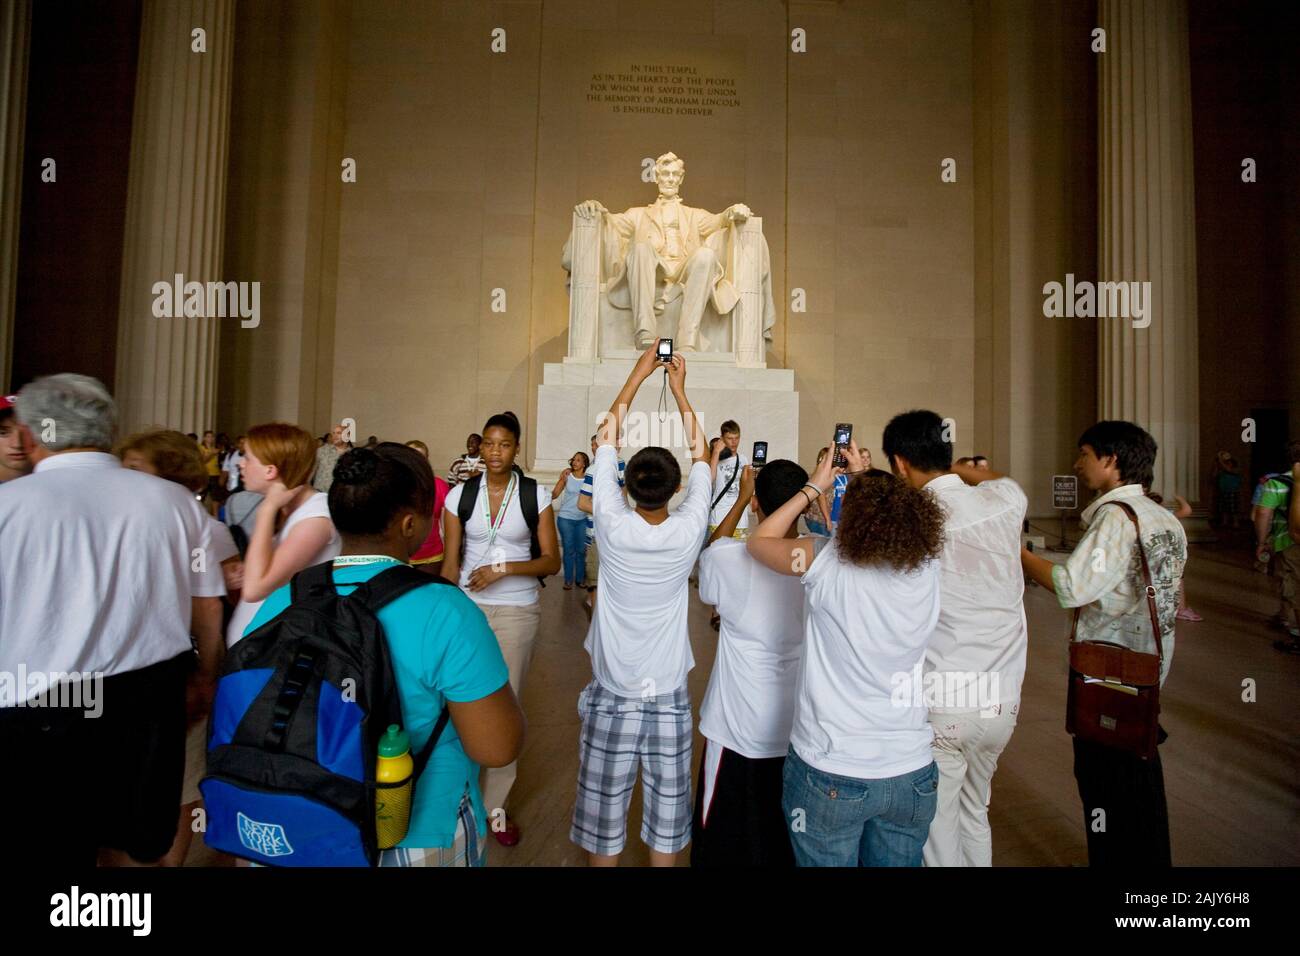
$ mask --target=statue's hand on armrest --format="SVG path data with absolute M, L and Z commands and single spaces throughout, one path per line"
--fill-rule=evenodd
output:
M 738 223 L 742 223 L 752 216 L 751 210 L 745 204 L 735 204 L 727 208 L 724 214 L 724 218 L 731 222 Z
M 598 200 L 587 200 L 576 205 L 574 210 L 577 215 L 583 218 L 597 218 L 609 212 Z

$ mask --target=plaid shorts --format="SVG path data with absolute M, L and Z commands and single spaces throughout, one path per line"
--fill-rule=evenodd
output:
M 619 697 L 594 680 L 579 694 L 578 709 L 582 723 L 579 772 L 571 840 L 587 851 L 600 855 L 616 855 L 625 848 L 629 804 L 640 765 L 643 785 L 643 810 L 641 838 L 652 850 L 675 854 L 689 844 L 692 812 L 691 793 L 692 716 L 689 695 L 685 686 L 671 693 L 642 699 Z
M 468 791 L 463 797 L 458 811 L 456 832 L 452 847 L 405 848 L 399 847 L 381 851 L 379 867 L 482 867 L 486 864 L 485 846 L 479 839 L 477 823 Z

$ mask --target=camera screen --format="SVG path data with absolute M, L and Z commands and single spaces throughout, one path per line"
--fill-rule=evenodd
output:
M 852 428 L 851 424 L 840 424 L 836 426 L 834 442 L 837 445 L 847 445 L 851 438 Z
M 673 351 L 672 339 L 660 339 L 658 343 L 657 354 L 660 359 L 666 361 L 671 359 Z
M 764 441 L 755 441 L 753 448 L 752 460 L 754 465 L 761 465 L 766 462 L 768 443 Z

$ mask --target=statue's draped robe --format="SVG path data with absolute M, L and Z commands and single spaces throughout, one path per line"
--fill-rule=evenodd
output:
M 627 259 L 632 243 L 648 242 L 665 261 L 666 233 L 662 215 L 662 205 L 658 203 L 602 216 L 601 243 L 601 270 L 610 304 L 621 310 L 631 311 L 632 305 L 627 277 Z M 713 250 L 719 264 L 712 284 L 711 303 L 720 316 L 730 313 L 739 300 L 731 269 L 732 256 L 728 247 L 734 240 L 732 225 L 725 216 L 678 203 L 682 262 L 703 245 Z M 770 343 L 776 315 L 771 285 L 770 251 L 765 237 L 761 237 L 761 274 L 762 327 L 764 340 Z M 661 295 L 663 303 L 669 303 L 682 294 L 682 286 L 670 278 Z M 562 253 L 562 266 L 570 273 L 573 237 L 571 233 Z

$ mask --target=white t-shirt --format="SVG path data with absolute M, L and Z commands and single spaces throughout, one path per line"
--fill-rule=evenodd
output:
M 684 686 L 693 663 L 687 626 L 688 578 L 697 557 L 706 526 L 709 501 L 710 475 L 708 463 L 696 462 L 690 470 L 684 499 L 662 524 L 652 525 L 639 515 L 624 496 L 617 481 L 617 454 L 613 445 L 601 445 L 596 452 L 592 498 L 596 540 L 599 551 L 599 595 L 584 647 L 590 654 L 594 678 L 615 695 L 636 698 L 669 694 Z
M 706 738 L 750 759 L 784 757 L 789 745 L 800 656 L 804 638 L 804 587 L 799 578 L 775 573 L 751 557 L 742 541 L 723 537 L 709 546 L 699 558 L 699 595 L 703 602 L 716 608 L 721 618 L 718 650 L 700 713 L 700 731 Z
M 122 467 L 116 456 L 101 452 L 65 452 L 42 460 L 30 476 L 0 485 L 0 672 L 95 672 L 109 676 L 145 668 L 190 650 L 191 597 L 216 597 L 225 593 L 218 564 L 215 576 L 191 570 L 196 548 L 211 553 L 211 524 L 192 494 L 173 482 Z M 37 695 L 40 688 L 6 687 L 0 707 Z
M 209 515 L 208 519 L 210 527 L 211 543 L 211 551 L 208 556 L 209 569 L 214 563 L 217 567 L 217 575 L 223 580 L 222 595 L 226 593 L 224 586 L 224 577 L 220 570 L 220 563 L 230 558 L 238 556 L 238 550 L 228 526 L 218 519 Z
M 483 514 L 488 501 L 485 477 L 480 482 L 472 513 L 462 530 L 464 551 L 460 566 L 460 585 L 467 595 L 478 604 L 524 606 L 538 602 L 540 585 L 536 577 L 512 574 L 501 578 L 481 591 L 470 591 L 467 586 L 472 572 L 479 567 L 497 562 L 525 562 L 531 560 L 531 536 L 519 500 L 519 484 L 511 491 L 507 509 L 494 541 L 490 544 L 490 524 Z M 536 486 L 537 511 L 540 525 L 545 510 L 551 506 L 551 491 L 538 482 Z M 452 488 L 445 501 L 445 512 L 455 515 L 458 511 L 464 488 L 464 483 Z
M 309 567 L 334 558 L 341 551 L 341 538 L 333 526 L 328 507 L 328 494 L 318 491 L 291 513 L 280 530 L 275 536 L 274 542 L 277 547 L 284 541 L 298 524 L 311 518 L 324 518 L 330 521 L 331 536 L 329 540 L 303 567 Z M 230 647 L 244 635 L 244 631 L 262 604 L 261 600 L 253 602 L 241 600 L 234 610 L 227 629 L 227 643 Z
M 240 462 L 244 459 L 242 453 L 236 449 L 228 453 L 221 468 L 227 472 L 226 487 L 228 491 L 235 491 L 238 487 L 241 477 L 239 469 Z
M 1022 524 L 1027 508 L 1027 498 L 1016 482 L 1006 477 L 970 486 L 955 474 L 935 478 L 924 487 L 936 496 L 945 512 L 944 545 L 940 560 L 942 593 L 940 616 L 927 649 L 925 667 L 927 700 L 932 711 L 949 712 L 981 710 L 1018 702 L 1025 670 L 1028 638 L 1023 600 L 1024 578 L 1020 557 Z
M 739 496 L 741 477 L 735 472 L 749 464 L 748 458 L 742 453 L 737 453 L 719 463 L 714 478 L 710 503 L 718 498 L 726 487 L 726 493 L 711 510 L 708 522 L 709 526 L 716 526 L 724 520 Z M 736 530 L 748 528 L 750 511 L 747 507 L 742 513 Z
M 800 670 L 791 745 L 802 759 L 821 771 L 862 779 L 884 779 L 920 769 L 931 763 L 932 733 L 924 700 L 910 691 L 920 681 L 924 653 L 940 612 L 940 563 L 931 561 L 909 574 L 878 566 L 859 567 L 839 557 L 838 538 L 826 542 L 802 579 L 806 591 L 805 644 Z

